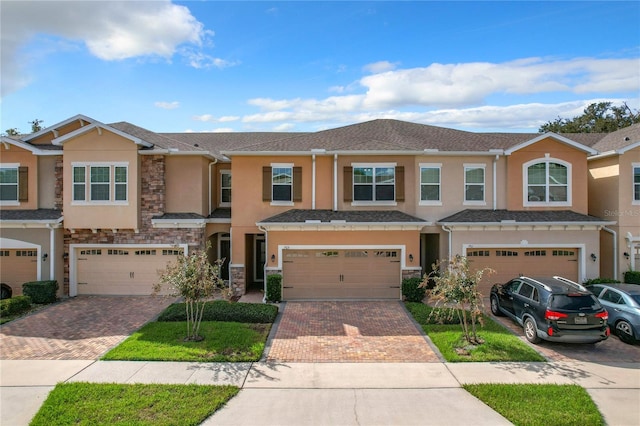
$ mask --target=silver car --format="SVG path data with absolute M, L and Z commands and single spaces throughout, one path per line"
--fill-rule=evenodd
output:
M 613 330 L 623 342 L 630 343 L 640 340 L 640 285 L 628 284 L 595 284 L 588 287 L 599 300 L 603 307 L 608 311 L 609 317 L 608 322 Z

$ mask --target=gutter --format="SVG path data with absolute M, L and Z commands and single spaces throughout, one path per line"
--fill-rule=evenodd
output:
M 338 182 L 337 184 L 338 178 L 338 153 L 334 154 L 334 163 L 333 190 L 333 211 L 338 211 Z
M 218 160 L 216 157 L 213 161 L 208 164 L 208 211 L 207 216 L 209 216 L 212 212 L 212 166 L 216 164 L 217 164 Z
M 446 232 L 448 233 L 448 259 L 450 260 L 452 256 L 452 230 L 451 228 L 447 228 L 447 226 L 443 225 L 442 224 L 442 229 Z
M 267 265 L 269 261 L 269 258 L 268 254 L 269 250 L 268 239 L 268 233 L 267 229 L 262 226 L 258 224 L 258 229 L 264 233 L 265 237 L 265 263 L 263 266 L 263 273 L 264 277 L 263 284 L 263 297 L 262 302 L 266 304 L 267 284 L 268 279 L 267 272 Z M 246 291 L 246 285 L 245 287 L 245 293 Z M 246 278 L 245 281 L 246 284 Z

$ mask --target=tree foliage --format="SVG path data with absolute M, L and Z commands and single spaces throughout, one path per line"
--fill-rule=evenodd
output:
M 227 299 L 231 298 L 231 291 L 219 275 L 220 268 L 223 263 L 223 259 L 216 260 L 213 264 L 209 262 L 207 252 L 211 244 L 207 244 L 207 249 L 199 251 L 194 251 L 187 256 L 179 255 L 176 262 L 169 264 L 160 277 L 160 283 L 154 286 L 154 292 L 161 292 L 163 283 L 169 285 L 174 296 L 183 296 L 185 303 L 187 322 L 187 335 L 184 341 L 198 341 L 203 340 L 199 333 L 206 300 L 216 297 Z
M 42 123 L 45 121 L 36 118 L 28 123 L 31 124 L 31 129 L 32 133 L 35 133 L 41 130 L 42 130 Z
M 602 102 L 591 104 L 584 109 L 583 114 L 570 119 L 559 117 L 542 125 L 539 129 L 540 133 L 548 132 L 563 133 L 609 133 L 640 122 L 640 111 L 634 111 L 625 103 L 619 106 L 615 106 L 612 102 Z
M 21 134 L 17 128 L 11 128 L 6 130 L 5 131 L 3 135 L 10 136 L 17 136 Z
M 483 301 L 482 296 L 479 292 L 477 286 L 484 274 L 494 273 L 492 269 L 487 268 L 476 271 L 470 271 L 468 259 L 464 256 L 456 255 L 452 259 L 439 261 L 433 266 L 433 270 L 430 274 L 425 276 L 421 285 L 426 288 L 431 278 L 434 287 L 428 291 L 429 298 L 437 306 L 442 304 L 449 309 L 433 310 L 438 315 L 457 316 L 463 331 L 464 338 L 468 343 L 476 345 L 482 343 L 477 334 L 477 328 L 478 324 L 482 325 Z

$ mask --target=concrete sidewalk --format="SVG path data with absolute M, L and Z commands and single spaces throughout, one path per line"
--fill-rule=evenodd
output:
M 0 425 L 27 425 L 48 393 L 58 382 L 69 381 L 136 383 L 172 383 L 231 384 L 242 388 L 241 393 L 206 421 L 205 425 L 253 425 L 258 418 L 261 425 L 299 425 L 322 424 L 354 425 L 379 424 L 509 424 L 505 419 L 462 389 L 461 385 L 468 383 L 574 383 L 586 388 L 610 425 L 640 425 L 640 363 L 599 364 L 579 362 L 522 363 L 214 363 L 84 361 L 24 361 L 2 360 L 0 364 L 0 394 L 1 400 Z

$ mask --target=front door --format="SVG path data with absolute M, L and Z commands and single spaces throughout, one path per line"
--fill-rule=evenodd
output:
M 264 268 L 266 260 L 266 249 L 265 240 L 264 236 L 260 235 L 256 235 L 254 242 L 254 263 L 253 267 L 254 275 L 254 282 L 264 282 Z

